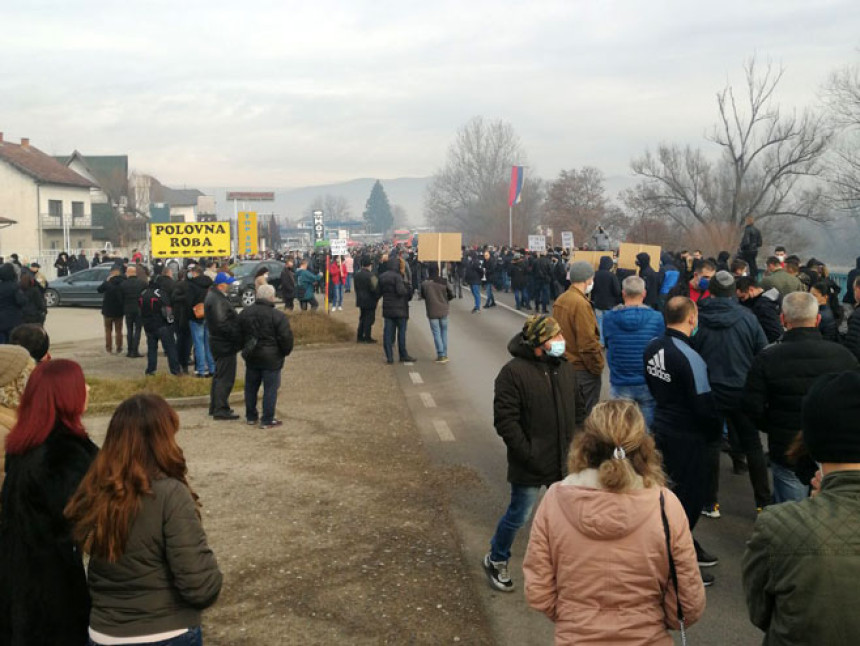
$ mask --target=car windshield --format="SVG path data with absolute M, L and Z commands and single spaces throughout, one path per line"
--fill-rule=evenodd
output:
M 234 276 L 238 278 L 242 278 L 253 274 L 257 266 L 257 263 L 250 263 L 248 264 L 239 264 L 232 268 Z

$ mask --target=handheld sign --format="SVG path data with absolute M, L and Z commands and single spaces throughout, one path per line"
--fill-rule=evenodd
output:
M 418 258 L 420 262 L 459 262 L 462 258 L 462 233 L 418 233 Z
M 348 240 L 344 238 L 336 238 L 330 240 L 331 256 L 344 256 L 348 254 Z
M 152 255 L 157 258 L 176 257 L 225 257 L 230 255 L 231 243 L 231 227 L 229 222 L 210 222 L 208 223 L 154 223 L 150 225 Z
M 658 269 L 660 261 L 661 247 L 656 245 L 650 245 L 634 243 L 622 243 L 619 248 L 618 257 L 618 267 L 622 269 L 633 270 L 637 270 L 636 259 L 637 254 L 644 252 L 649 254 L 652 268 Z
M 562 247 L 571 251 L 574 247 L 574 237 L 573 232 L 569 231 L 563 231 L 561 234 L 562 243 Z
M 541 253 L 546 251 L 546 240 L 545 236 L 541 235 L 528 235 L 528 251 L 541 252 Z

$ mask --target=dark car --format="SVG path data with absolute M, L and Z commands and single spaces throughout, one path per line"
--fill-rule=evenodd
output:
M 259 269 L 266 267 L 269 271 L 268 281 L 275 289 L 277 295 L 280 290 L 280 277 L 285 265 L 281 262 L 276 260 L 265 260 L 261 261 L 245 261 L 233 266 L 231 270 L 236 280 L 230 287 L 227 295 L 232 304 L 247 307 L 254 304 L 256 297 L 254 284 L 256 275 Z
M 60 305 L 83 305 L 100 307 L 103 299 L 103 294 L 98 293 L 98 288 L 108 276 L 111 266 L 102 265 L 93 268 L 84 270 L 50 281 L 45 292 L 45 299 L 48 307 L 54 307 Z

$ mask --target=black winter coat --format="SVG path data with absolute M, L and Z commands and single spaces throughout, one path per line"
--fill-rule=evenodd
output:
M 185 329 L 192 316 L 189 303 L 190 293 L 190 288 L 188 280 L 175 281 L 171 292 L 170 297 L 175 323 L 177 330 Z
M 819 313 L 821 317 L 818 328 L 824 340 L 835 342 L 839 342 L 839 335 L 837 323 L 830 306 L 825 304 L 819 306 Z
M 599 270 L 595 273 L 593 281 L 594 285 L 591 295 L 591 298 L 594 308 L 600 310 L 611 310 L 622 302 L 621 286 L 618 277 L 610 271 L 613 265 L 612 259 L 608 257 L 603 257 L 600 259 Z
M 854 355 L 860 361 L 860 306 L 852 313 L 848 321 L 848 329 L 844 340 L 844 344 Z
M 0 644 L 12 646 L 82 646 L 87 643 L 90 601 L 81 555 L 71 537 L 71 529 L 63 516 L 63 509 L 87 471 L 97 452 L 97 447 L 89 439 L 79 438 L 61 428 L 56 428 L 42 445 L 23 454 L 6 456 L 6 477 L 2 491 L 2 509 L 0 513 Z
M 796 328 L 785 332 L 782 341 L 763 350 L 754 360 L 747 379 L 742 407 L 750 418 L 757 422 L 762 431 L 768 434 L 770 459 L 784 466 L 790 466 L 784 456 L 802 426 L 801 406 L 803 398 L 814 380 L 823 374 L 857 369 L 858 361 L 845 348 L 837 344 L 823 340 L 819 331 L 813 328 Z
M 511 287 L 518 290 L 523 289 L 527 287 L 527 278 L 523 261 L 518 259 L 512 262 L 510 267 Z
M 121 287 L 122 283 L 126 280 L 121 274 L 110 278 L 102 283 L 98 288 L 98 292 L 103 294 L 103 298 L 101 312 L 104 317 L 113 318 L 119 318 L 123 317 L 125 313 L 124 302 L 124 296 Z
M 22 323 L 26 324 L 29 323 L 44 324 L 47 313 L 47 305 L 41 288 L 37 284 L 30 287 L 22 290 L 25 300 L 22 310 Z
M 296 298 L 296 276 L 294 270 L 285 266 L 280 277 L 280 287 L 283 300 L 287 303 L 291 303 Z
M 255 346 L 245 359 L 246 366 L 260 370 L 278 370 L 282 369 L 285 357 L 292 352 L 294 339 L 287 316 L 282 312 L 275 308 L 273 303 L 258 298 L 253 305 L 243 310 L 239 315 L 239 319 L 243 340 L 253 337 L 257 339 Z
M 495 380 L 494 401 L 494 426 L 507 446 L 508 482 L 530 486 L 547 486 L 565 477 L 568 450 L 576 427 L 582 423 L 585 408 L 576 381 L 574 368 L 565 360 L 545 356 L 536 357 L 532 348 L 523 342 L 521 335 L 517 334 L 508 344 L 508 351 L 514 357 L 501 370 Z
M 464 277 L 465 281 L 468 285 L 480 285 L 483 278 L 483 258 L 478 258 L 474 256 L 470 256 L 465 261 L 465 273 Z
M 379 289 L 382 299 L 382 315 L 386 318 L 409 318 L 409 302 L 412 292 L 411 288 L 404 280 L 398 270 L 389 268 L 389 270 L 383 273 L 379 278 Z
M 120 289 L 123 295 L 124 311 L 124 315 L 131 315 L 140 313 L 140 306 L 139 299 L 141 294 L 147 285 L 139 276 L 133 276 L 127 278 L 121 285 Z
M 660 286 L 662 281 L 660 275 L 650 266 L 650 255 L 643 252 L 636 256 L 637 263 L 639 267 L 639 277 L 645 281 L 646 292 L 644 304 L 653 307 L 658 302 Z
M 373 273 L 365 269 L 361 269 L 354 274 L 354 285 L 356 296 L 356 306 L 361 309 L 375 309 L 379 299 L 379 278 Z
M 778 290 L 773 288 L 757 296 L 741 303 L 750 309 L 760 324 L 768 342 L 773 343 L 780 339 L 784 331 L 780 318 L 781 306 L 781 296 Z
M 241 328 L 238 316 L 233 306 L 222 292 L 216 288 L 209 290 L 205 299 L 205 319 L 209 332 L 210 346 L 214 359 L 223 358 L 237 353 L 242 347 L 242 341 Z
M 22 309 L 25 304 L 25 298 L 20 286 L 13 268 L 9 263 L 0 267 L 0 332 L 8 332 L 21 323 L 22 317 Z

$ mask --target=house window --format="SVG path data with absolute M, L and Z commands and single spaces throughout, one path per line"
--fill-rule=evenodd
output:
M 72 218 L 84 218 L 84 202 L 72 202 Z
M 62 218 L 63 214 L 63 202 L 60 200 L 48 200 L 48 209 L 50 217 L 57 217 Z

